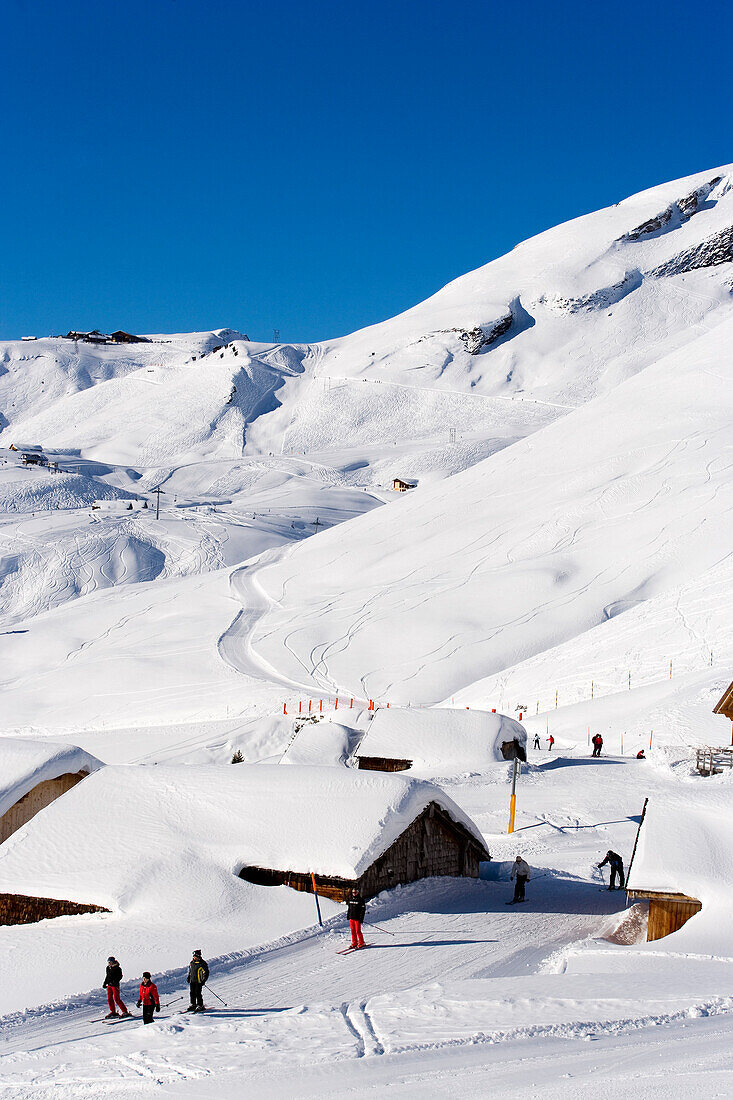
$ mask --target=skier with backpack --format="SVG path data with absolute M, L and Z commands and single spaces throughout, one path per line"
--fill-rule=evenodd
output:
M 108 1005 L 110 1010 L 106 1017 L 108 1019 L 120 1016 L 127 1017 L 131 1015 L 121 998 L 120 987 L 123 974 L 120 964 L 114 956 L 110 956 L 107 961 L 106 974 L 102 988 L 107 990 Z M 121 1009 L 121 1013 L 117 1013 L 117 1005 Z
M 158 992 L 156 985 L 152 982 L 150 972 L 143 972 L 137 1004 L 138 1009 L 142 1004 L 143 1012 L 143 1021 L 145 1025 L 153 1022 L 154 1012 L 160 1012 L 160 1004 Z
M 206 1011 L 206 1007 L 203 1002 L 202 989 L 209 977 L 209 966 L 202 957 L 200 948 L 193 951 L 193 956 L 188 968 L 187 981 L 190 993 L 190 1004 L 186 1012 L 199 1012 Z
M 351 945 L 352 950 L 365 947 L 361 926 L 364 919 L 366 903 L 364 898 L 361 897 L 355 886 L 350 892 L 347 902 L 347 914 L 349 921 L 352 940 Z
M 603 739 L 600 734 L 596 734 L 592 739 L 593 748 L 592 757 L 600 757 L 601 753 L 601 749 L 603 745 Z

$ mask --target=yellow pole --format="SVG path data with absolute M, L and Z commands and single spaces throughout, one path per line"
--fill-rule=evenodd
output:
M 510 812 L 508 833 L 513 833 L 515 824 L 516 798 L 516 782 L 518 767 L 518 760 L 515 756 L 513 760 L 512 783 L 512 788 L 510 800 Z

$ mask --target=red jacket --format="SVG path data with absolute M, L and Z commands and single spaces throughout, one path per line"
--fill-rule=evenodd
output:
M 153 1004 L 157 1008 L 159 1008 L 159 1000 L 158 991 L 156 985 L 151 982 L 147 984 L 143 982 L 140 986 L 139 1000 L 145 1005 Z

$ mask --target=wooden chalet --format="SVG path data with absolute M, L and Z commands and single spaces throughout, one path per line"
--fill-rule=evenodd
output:
M 416 480 L 397 477 L 395 477 L 393 481 L 393 490 L 399 492 L 404 492 L 416 488 L 418 484 Z
M 122 330 L 117 330 L 111 334 L 111 341 L 118 344 L 128 344 L 142 342 L 149 342 L 146 338 L 128 333 Z
M 396 886 L 435 876 L 468 877 L 478 878 L 480 862 L 491 859 L 489 852 L 477 836 L 456 820 L 437 801 L 431 801 L 399 837 L 362 872 L 350 878 L 333 875 L 316 875 L 298 870 L 284 871 L 251 866 L 240 869 L 239 877 L 256 885 L 271 886 L 285 885 L 299 891 L 313 893 L 315 888 L 318 894 L 339 902 L 345 901 L 351 889 L 355 888 L 367 899 Z

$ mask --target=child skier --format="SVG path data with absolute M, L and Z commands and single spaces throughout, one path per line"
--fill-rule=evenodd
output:
M 347 915 L 349 920 L 352 940 L 351 946 L 353 949 L 362 948 L 366 945 L 363 938 L 361 924 L 364 919 L 366 902 L 359 894 L 357 888 L 352 888 L 347 903 Z
M 113 1018 L 118 1016 L 127 1017 L 131 1015 L 122 1000 L 120 994 L 120 986 L 123 975 L 120 965 L 113 955 L 107 959 L 106 975 L 102 988 L 106 988 L 110 1011 L 105 1018 Z M 116 1009 L 116 1005 L 122 1010 L 119 1014 Z
M 193 956 L 188 969 L 187 981 L 190 992 L 190 1005 L 185 1011 L 190 1012 L 199 1012 L 206 1011 L 202 995 L 202 988 L 209 976 L 209 969 L 207 963 L 203 960 L 200 949 L 193 950 Z
M 138 1009 L 142 1004 L 143 1012 L 143 1020 L 144 1024 L 153 1023 L 154 1011 L 160 1011 L 160 1005 L 158 991 L 156 985 L 152 982 L 150 972 L 143 972 L 137 1004 Z

